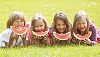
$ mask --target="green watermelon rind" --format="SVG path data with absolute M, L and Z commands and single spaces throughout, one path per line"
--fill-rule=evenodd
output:
M 75 38 L 79 39 L 79 40 L 85 40 L 85 39 L 89 39 L 90 36 L 91 36 L 92 32 L 91 31 L 88 32 L 91 34 L 88 37 L 85 37 L 85 38 L 80 38 L 77 36 L 77 34 L 74 33 L 73 31 L 73 35 L 75 36 Z M 81 34 L 80 36 L 84 37 L 86 35 L 82 36 Z M 79 35 L 79 34 L 78 34 Z
M 65 37 L 67 38 L 62 39 L 58 37 L 55 35 L 56 33 L 57 32 L 53 32 L 54 37 L 60 40 L 68 40 L 70 38 L 71 34 L 71 32 L 66 33 L 64 33 L 68 35 L 69 33 L 69 36 Z M 61 35 L 61 34 L 60 33 L 60 35 Z

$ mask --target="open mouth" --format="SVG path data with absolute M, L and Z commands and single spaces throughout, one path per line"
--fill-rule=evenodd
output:
M 80 28 L 81 31 L 85 30 L 85 28 Z
M 60 32 L 63 32 L 65 30 L 63 29 L 59 29 Z
M 38 32 L 43 32 L 43 30 L 38 30 Z
M 16 26 L 17 30 L 18 29 L 24 28 L 21 26 Z

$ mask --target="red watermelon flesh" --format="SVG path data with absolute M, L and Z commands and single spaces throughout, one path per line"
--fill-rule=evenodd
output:
M 27 32 L 27 28 L 24 27 L 20 29 L 16 29 L 15 26 L 12 26 L 10 27 L 14 33 L 18 35 L 22 35 Z
M 63 34 L 59 34 L 55 32 L 53 32 L 53 34 L 55 37 L 56 38 L 60 40 L 66 40 L 70 37 L 71 33 L 70 32 Z
M 48 31 L 42 32 L 36 32 L 32 31 L 33 34 L 37 36 L 43 36 L 48 34 Z
M 91 35 L 92 33 L 90 30 L 88 33 L 82 36 L 83 35 L 77 34 L 76 34 L 73 32 L 74 35 L 77 39 L 82 40 L 88 39 Z

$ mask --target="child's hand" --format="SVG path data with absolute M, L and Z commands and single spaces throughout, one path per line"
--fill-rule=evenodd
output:
M 11 38 L 18 38 L 18 34 L 17 36 L 16 34 L 12 32 L 11 34 Z
M 22 34 L 24 35 L 21 35 L 21 38 L 26 38 L 26 34 Z
M 91 44 L 91 40 L 89 39 L 85 39 L 85 43 L 87 44 Z
M 47 37 L 44 37 L 44 40 L 47 40 Z

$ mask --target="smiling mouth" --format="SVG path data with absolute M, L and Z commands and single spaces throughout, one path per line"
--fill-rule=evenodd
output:
M 64 29 L 59 29 L 59 31 L 64 31 Z
M 43 30 L 38 30 L 38 32 L 43 32 Z
M 21 29 L 23 27 L 21 26 L 16 26 L 17 29 Z
M 86 28 L 80 28 L 80 30 L 84 30 Z

